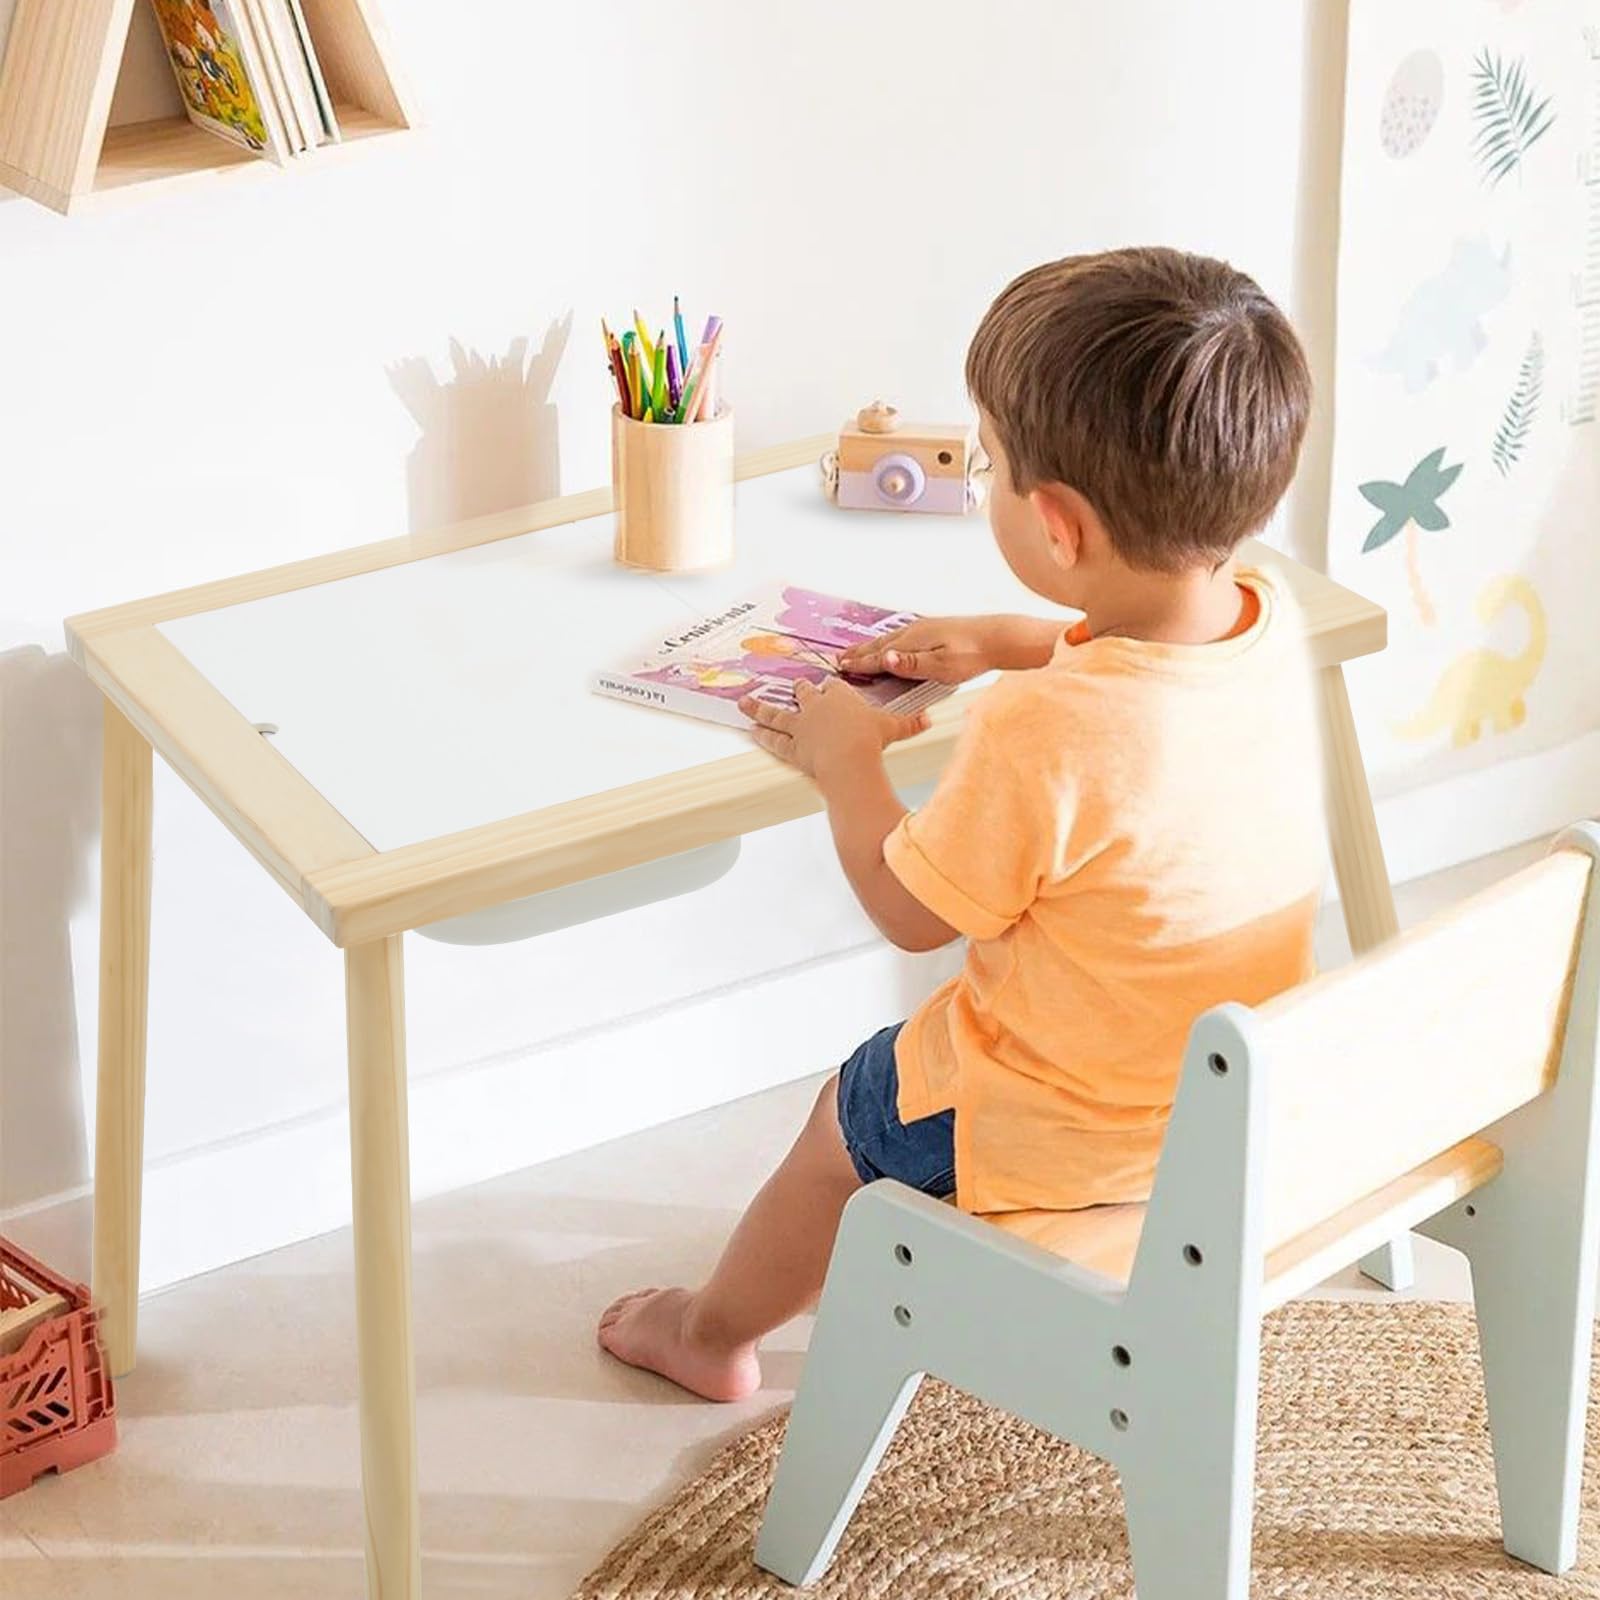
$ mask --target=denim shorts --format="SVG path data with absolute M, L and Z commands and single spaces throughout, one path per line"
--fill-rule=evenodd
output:
M 898 1082 L 894 1045 L 904 1023 L 883 1028 L 858 1047 L 839 1069 L 837 1098 L 839 1123 L 847 1153 L 864 1184 L 887 1176 L 936 1198 L 946 1198 L 955 1192 L 954 1111 L 946 1111 L 906 1124 L 900 1120 L 897 1108 Z

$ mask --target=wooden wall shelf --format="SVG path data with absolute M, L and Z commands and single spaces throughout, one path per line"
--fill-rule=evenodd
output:
M 231 145 L 180 116 L 109 127 L 110 108 L 136 5 L 147 0 L 18 0 L 0 77 L 0 183 L 67 215 L 109 192 L 199 176 L 258 171 L 295 171 L 301 161 L 321 162 L 345 146 L 327 146 L 280 169 L 273 162 Z M 302 0 L 347 146 L 410 128 L 415 120 L 393 67 L 374 0 Z

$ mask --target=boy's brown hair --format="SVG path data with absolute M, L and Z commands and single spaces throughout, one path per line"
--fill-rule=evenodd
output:
M 1287 318 L 1251 278 L 1220 261 L 1158 246 L 1070 257 L 1034 268 L 1009 284 L 983 318 L 967 354 L 966 379 L 971 396 L 991 422 L 1021 494 L 1045 483 L 1066 483 L 1087 498 L 1104 522 L 1117 553 L 1132 566 L 1168 571 L 1223 561 L 1238 542 L 1264 524 L 1292 480 L 1310 409 L 1313 386 L 1303 349 Z

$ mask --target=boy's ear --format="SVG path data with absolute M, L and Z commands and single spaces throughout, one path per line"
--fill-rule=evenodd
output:
M 1031 491 L 1029 499 L 1045 533 L 1050 557 L 1060 568 L 1069 569 L 1077 564 L 1081 557 L 1085 530 L 1086 503 L 1075 491 L 1063 484 L 1043 484 Z

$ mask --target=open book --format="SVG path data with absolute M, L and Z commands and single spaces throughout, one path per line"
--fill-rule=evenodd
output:
M 914 613 L 885 609 L 781 583 L 716 615 L 682 628 L 660 641 L 636 663 L 596 674 L 591 684 L 599 693 L 732 726 L 750 726 L 737 703 L 748 695 L 783 708 L 795 705 L 795 686 L 801 679 L 817 684 L 840 676 L 877 707 L 899 714 L 912 714 L 953 693 L 953 685 L 911 681 L 889 675 L 865 677 L 841 673 L 838 658 L 849 646 L 892 633 L 916 618 Z

